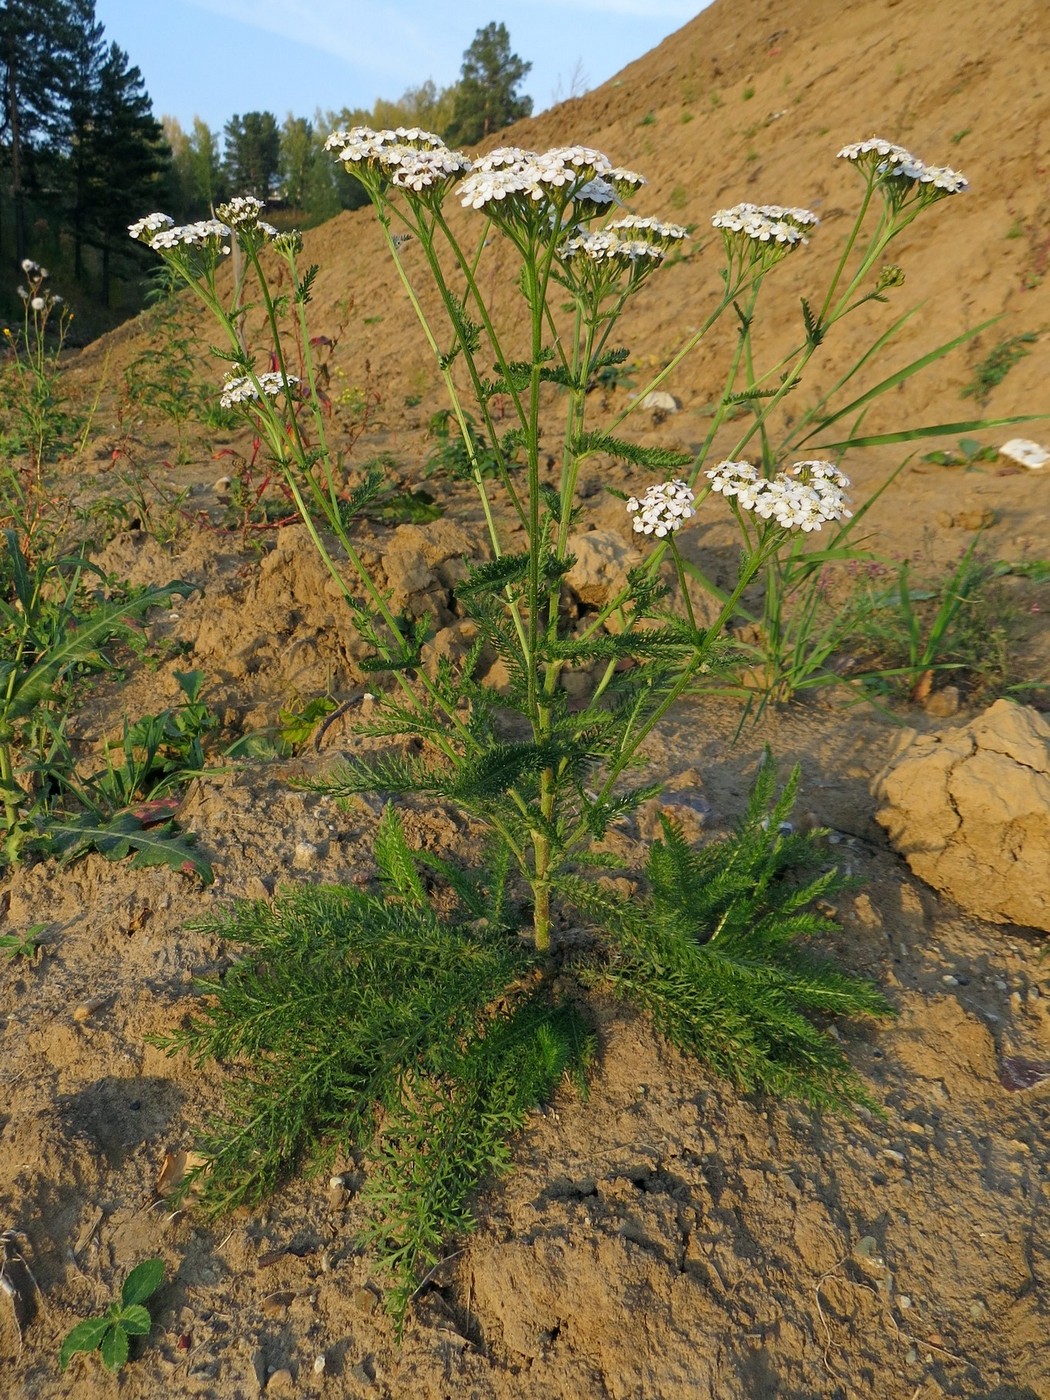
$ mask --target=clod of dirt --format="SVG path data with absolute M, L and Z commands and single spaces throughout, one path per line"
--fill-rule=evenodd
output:
M 1050 931 L 1050 725 L 1033 709 L 1001 699 L 967 726 L 922 736 L 907 730 L 889 764 L 874 780 L 873 790 L 883 804 L 876 816 L 916 875 L 972 913 L 994 922 L 1012 922 Z
M 575 562 L 565 579 L 566 585 L 576 600 L 584 606 L 601 608 L 621 592 L 626 585 L 628 572 L 642 563 L 642 556 L 633 546 L 625 542 L 622 535 L 609 530 L 595 530 L 572 537 L 569 543 L 569 551 L 575 558 Z

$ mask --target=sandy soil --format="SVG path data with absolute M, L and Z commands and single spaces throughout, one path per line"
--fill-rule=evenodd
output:
M 286 782 L 345 753 L 364 687 L 350 640 L 299 528 L 252 547 L 214 525 L 222 511 L 213 484 L 243 439 L 191 435 L 189 461 L 176 465 L 170 427 L 131 408 L 123 420 L 108 389 L 84 457 L 65 468 L 71 494 L 112 490 L 117 446 L 188 496 L 201 521 L 165 545 L 134 529 L 107 543 L 100 561 L 134 583 L 186 578 L 198 591 L 150 627 L 171 658 L 98 687 L 77 724 L 86 747 L 112 731 L 120 707 L 140 715 L 177 699 L 173 670 L 200 665 L 229 734 L 272 723 L 280 705 L 331 689 L 352 707 L 302 759 L 245 765 L 193 782 L 179 814 L 217 870 L 212 887 L 168 870 L 136 871 L 91 857 L 67 871 L 43 863 L 8 876 L 0 893 L 4 932 L 45 923 L 43 958 L 0 964 L 0 1227 L 14 1228 L 39 1287 L 40 1312 L 20 1342 L 7 1298 L 0 1296 L 0 1394 L 26 1400 L 109 1395 L 249 1400 L 261 1394 L 388 1400 L 693 1400 L 825 1400 L 1046 1400 L 1050 1396 L 1047 1087 L 1009 1088 L 1003 1058 L 1050 1059 L 1050 980 L 1037 936 L 969 917 L 913 879 L 874 821 L 870 781 L 894 749 L 901 721 L 928 730 L 946 722 L 916 706 L 880 713 L 839 691 L 767 716 L 733 744 L 738 711 L 725 703 L 680 710 L 652 743 L 652 767 L 694 798 L 712 831 L 737 816 L 764 744 L 803 773 L 800 809 L 828 826 L 861 891 L 840 900 L 836 957 L 882 985 L 900 1012 L 894 1024 L 841 1026 L 847 1052 L 887 1114 L 846 1121 L 739 1098 L 616 1005 L 597 1005 L 603 1059 L 588 1102 L 563 1095 L 521 1135 L 514 1174 L 476 1202 L 480 1230 L 458 1245 L 419 1298 L 400 1350 L 354 1238 L 360 1215 L 354 1192 L 330 1192 L 327 1180 L 294 1182 L 266 1208 L 211 1227 L 156 1200 L 165 1157 L 192 1148 L 197 1124 L 218 1102 L 219 1078 L 145 1044 L 193 1008 L 192 978 L 221 969 L 231 952 L 186 923 L 233 896 L 268 897 L 282 880 L 351 880 L 370 870 L 376 809 L 364 802 L 348 814 Z M 843 10 L 828 0 L 722 0 L 608 85 L 516 130 L 521 145 L 584 139 L 652 178 L 638 209 L 700 223 L 716 206 L 748 198 L 818 206 L 826 223 L 805 256 L 828 265 L 857 189 L 834 150 L 875 130 L 965 170 L 974 188 L 913 226 L 899 254 L 909 278 L 884 316 L 921 304 L 900 349 L 902 361 L 994 315 L 1003 320 L 893 399 L 869 427 L 958 420 L 976 412 L 958 393 L 1001 337 L 1031 332 L 1037 339 L 987 402 L 989 415 L 1048 412 L 1050 35 L 1039 0 L 997 0 L 980 8 L 875 0 Z M 314 329 L 333 335 L 347 289 L 362 287 L 337 353 L 347 382 L 379 398 L 354 460 L 390 451 L 406 481 L 419 480 L 427 417 L 441 404 L 424 348 L 364 214 L 343 217 L 310 235 L 308 250 L 320 263 Z M 936 468 L 916 456 L 872 515 L 879 550 L 941 572 L 959 558 L 983 518 L 988 558 L 1045 559 L 1049 470 Z M 148 1347 L 114 1382 L 92 1359 L 58 1373 L 57 1346 L 73 1322 L 106 1306 L 131 1263 L 156 1253 L 169 1265 Z M 649 283 L 624 334 L 639 367 L 659 358 L 712 294 L 714 254 L 702 248 Z M 716 342 L 675 374 L 682 413 L 641 427 L 644 441 L 698 444 L 723 345 Z M 1016 679 L 1047 680 L 1046 594 L 1031 586 L 1003 595 L 1016 626 Z M 73 382 L 114 384 L 149 332 L 134 322 L 79 356 Z M 788 325 L 810 274 L 789 263 L 770 291 L 770 325 Z M 473 547 L 471 514 L 456 503 L 424 537 L 448 543 L 447 561 Z M 447 813 L 412 807 L 409 834 L 454 848 L 462 834 Z M 900 462 L 885 449 L 849 463 L 863 496 Z M 397 558 L 405 537 L 375 525 L 365 546 L 377 562 Z M 705 518 L 690 537 L 698 556 L 726 548 L 727 534 Z M 621 504 L 595 495 L 590 523 L 625 533 Z M 829 345 L 819 376 L 845 363 L 846 343 Z M 1045 423 L 1019 430 L 1046 442 Z

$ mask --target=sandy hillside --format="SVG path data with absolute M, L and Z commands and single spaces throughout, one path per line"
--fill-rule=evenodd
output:
M 833 830 L 833 851 L 861 884 L 838 902 L 834 956 L 884 988 L 900 1014 L 892 1024 L 843 1023 L 847 1054 L 887 1113 L 846 1120 L 739 1097 L 614 1004 L 595 1005 L 603 1062 L 586 1103 L 566 1092 L 529 1122 L 512 1176 L 476 1201 L 479 1232 L 458 1244 L 418 1299 L 399 1350 L 354 1234 L 362 1219 L 355 1192 L 297 1179 L 262 1209 L 210 1226 L 157 1200 L 165 1157 L 192 1149 L 201 1120 L 218 1105 L 221 1076 L 147 1045 L 194 1008 L 193 977 L 221 972 L 232 951 L 187 923 L 235 896 L 267 899 L 282 881 L 368 878 L 379 802 L 344 812 L 287 784 L 352 750 L 351 721 L 366 689 L 354 642 L 299 527 L 241 537 L 214 488 L 247 438 L 193 430 L 180 463 L 171 424 L 120 396 L 121 371 L 156 342 L 143 317 L 79 354 L 70 381 L 88 400 L 104 374 L 94 432 L 78 459 L 62 466 L 61 490 L 85 504 L 113 494 L 130 463 L 166 492 L 188 491 L 180 506 L 112 530 L 95 510 L 101 565 L 134 584 L 185 578 L 197 591 L 150 625 L 156 661 L 99 684 L 75 723 L 87 751 L 115 732 L 120 711 L 143 715 L 177 700 L 175 671 L 200 666 L 226 738 L 273 723 L 280 707 L 329 691 L 349 708 L 300 758 L 232 767 L 193 782 L 178 814 L 216 870 L 215 883 L 88 858 L 68 871 L 43 862 L 7 876 L 0 891 L 3 932 L 45 924 L 40 960 L 0 959 L 0 1229 L 11 1228 L 39 1286 L 39 1313 L 20 1340 L 8 1298 L 0 1293 L 0 1395 L 13 1400 L 306 1397 L 346 1400 L 893 1400 L 1050 1400 L 1050 1217 L 1047 1210 L 1047 1084 L 1019 1087 L 1008 1062 L 1050 1063 L 1050 985 L 1042 940 L 1031 930 L 980 921 L 915 879 L 876 823 L 871 784 L 908 724 L 924 732 L 963 721 L 993 697 L 969 676 L 936 704 L 855 705 L 846 689 L 775 711 L 733 741 L 740 711 L 727 702 L 680 710 L 652 741 L 650 759 L 704 834 L 738 816 L 764 745 L 803 770 L 800 811 Z M 906 282 L 830 339 L 809 373 L 822 386 L 893 317 L 915 306 L 890 368 L 997 316 L 995 327 L 881 403 L 865 430 L 1050 411 L 1050 29 L 1041 0 L 953 3 L 722 0 L 604 87 L 517 127 L 508 139 L 534 148 L 580 140 L 650 178 L 633 208 L 695 225 L 691 254 L 651 278 L 623 327 L 636 389 L 715 298 L 720 251 L 707 232 L 711 212 L 741 199 L 812 206 L 823 223 L 769 283 L 762 345 L 771 362 L 799 333 L 799 300 L 838 257 L 861 182 L 834 152 L 875 132 L 968 175 L 971 191 L 932 208 L 896 247 Z M 419 485 L 440 387 L 367 210 L 310 232 L 306 252 L 319 263 L 312 329 L 332 339 L 352 468 L 381 451 L 398 481 Z M 981 557 L 1027 565 L 1046 558 L 1050 468 L 933 466 L 922 455 L 946 441 L 922 443 L 871 516 L 880 555 L 941 579 L 983 529 Z M 367 525 L 361 546 L 393 588 L 434 608 L 448 649 L 461 645 L 451 588 L 459 558 L 480 548 L 476 509 L 441 477 L 422 483 L 449 508 L 432 526 Z M 76 1320 L 105 1308 L 130 1265 L 153 1254 L 168 1265 L 148 1344 L 115 1382 L 90 1358 L 58 1372 L 58 1344 Z M 1046 708 L 1046 584 L 1005 576 L 983 616 L 1009 630 L 1009 680 Z M 670 379 L 680 413 L 629 420 L 642 441 L 698 446 L 729 343 L 727 326 Z M 459 820 L 418 802 L 405 807 L 410 838 L 455 853 L 470 841 Z M 1026 353 L 979 406 L 963 391 L 996 344 L 1024 334 Z M 629 534 L 600 463 L 585 482 L 592 525 Z M 912 449 L 880 448 L 849 460 L 862 498 Z M 729 535 L 705 518 L 690 536 L 695 558 L 721 558 Z M 205 374 L 218 381 L 205 323 L 187 316 Z M 1048 423 L 982 433 L 994 445 L 1017 432 L 1050 443 Z M 423 557 L 427 579 L 414 596 L 401 561 Z M 643 830 L 631 827 L 624 848 L 641 860 Z M 626 404 L 630 386 L 609 390 L 612 411 Z

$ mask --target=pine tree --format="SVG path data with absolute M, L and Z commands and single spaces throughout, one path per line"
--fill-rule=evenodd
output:
M 225 172 L 233 194 L 251 194 L 263 200 L 268 199 L 276 188 L 280 164 L 280 133 L 273 113 L 267 112 L 247 112 L 243 117 L 236 115 L 227 123 L 224 130 L 225 142 Z
M 459 145 L 475 145 L 495 131 L 532 114 L 532 99 L 518 95 L 517 89 L 531 69 L 531 62 L 524 61 L 511 51 L 509 34 L 504 23 L 491 23 L 477 32 L 473 42 L 465 52 L 448 139 Z
M 90 198 L 89 221 L 92 239 L 102 251 L 102 300 L 109 305 L 112 254 L 132 256 L 134 248 L 126 234 L 130 214 L 155 207 L 170 170 L 171 156 L 160 125 L 152 115 L 152 106 L 138 66 L 129 66 L 128 54 L 113 43 L 101 67 L 90 144 Z
M 74 275 L 79 282 L 84 278 L 83 251 L 89 232 L 92 197 L 92 164 L 101 72 L 106 59 L 104 26 L 95 19 L 94 0 L 71 0 L 68 18 L 69 61 L 61 76 L 61 91 L 63 100 L 60 145 L 66 156 L 66 171 L 59 183 L 61 202 L 72 226 L 74 246 Z
M 29 195 L 41 187 L 40 167 L 58 140 L 65 113 L 65 101 L 59 78 L 68 58 L 70 31 L 70 7 L 66 0 L 6 0 L 0 11 L 0 140 L 13 216 L 16 262 L 27 256 L 26 203 Z

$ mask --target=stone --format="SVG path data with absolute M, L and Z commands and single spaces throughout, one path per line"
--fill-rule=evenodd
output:
M 999 455 L 1010 462 L 1030 469 L 1039 470 L 1050 464 L 1050 450 L 1031 440 L 1016 438 L 1004 443 L 999 449 Z
M 569 540 L 568 549 L 576 561 L 564 580 L 567 588 L 580 604 L 599 609 L 611 601 L 626 587 L 628 571 L 642 563 L 642 555 L 618 533 L 607 530 L 596 530 L 575 536 Z
M 874 779 L 873 790 L 881 805 L 875 816 L 915 874 L 969 912 L 992 922 L 1015 923 L 1050 932 L 1050 723 L 1033 709 L 1001 699 L 965 726 L 924 735 L 906 730 L 890 763 Z
M 639 405 L 641 409 L 665 416 L 679 412 L 681 408 L 681 403 L 676 397 L 665 391 L 654 390 L 644 396 Z

